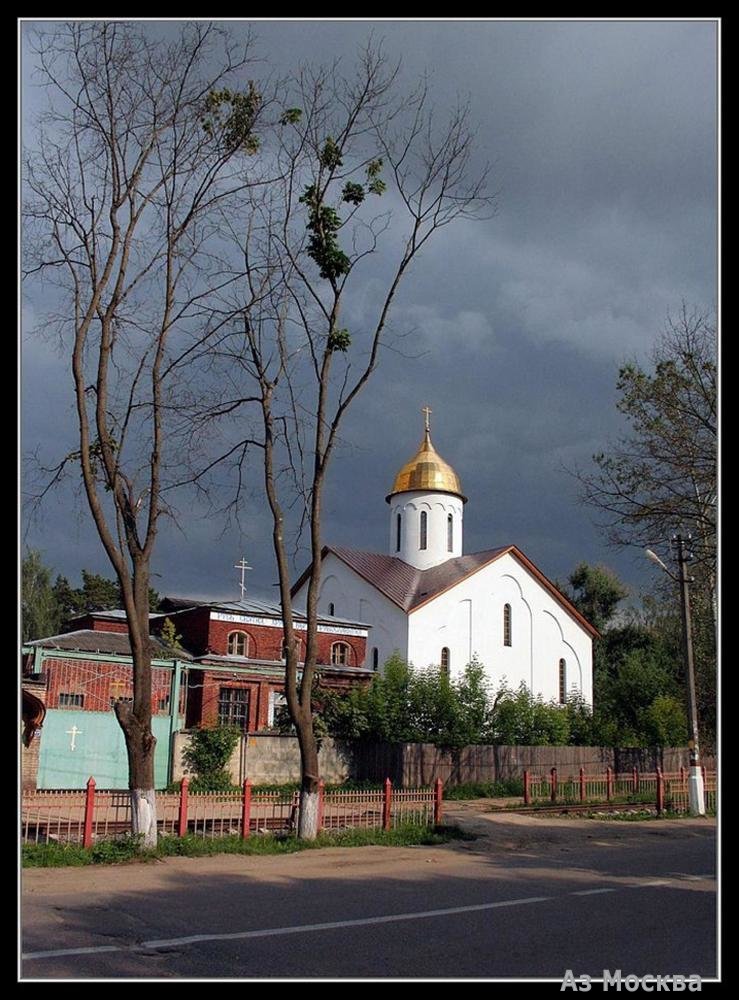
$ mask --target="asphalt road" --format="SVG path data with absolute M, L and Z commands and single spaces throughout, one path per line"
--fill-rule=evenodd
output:
M 485 816 L 478 841 L 439 848 L 382 848 L 334 849 L 280 857 L 178 858 L 147 865 L 25 871 L 23 882 L 23 980 L 73 978 L 464 978 L 547 977 L 561 980 L 567 970 L 596 977 L 620 969 L 624 975 L 716 975 L 715 824 L 704 820 L 634 823 Z

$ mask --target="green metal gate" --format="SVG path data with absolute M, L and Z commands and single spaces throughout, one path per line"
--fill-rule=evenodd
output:
M 84 788 L 90 775 L 94 778 L 99 789 L 128 788 L 128 763 L 123 733 L 113 712 L 96 712 L 52 709 L 47 711 L 40 737 L 39 765 L 37 783 L 39 789 L 73 789 Z M 155 752 L 155 786 L 160 789 L 167 785 L 171 720 L 168 716 L 153 716 L 152 729 L 157 741 Z

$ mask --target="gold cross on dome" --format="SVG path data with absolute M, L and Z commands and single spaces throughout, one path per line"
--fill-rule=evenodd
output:
M 420 410 L 425 416 L 425 429 L 428 433 L 430 430 L 430 424 L 429 417 L 432 412 L 431 408 L 426 405 Z

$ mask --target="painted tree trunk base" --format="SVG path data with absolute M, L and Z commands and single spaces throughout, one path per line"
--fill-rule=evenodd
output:
M 319 810 L 319 791 L 311 791 L 301 790 L 298 830 L 298 836 L 300 839 L 311 840 L 315 839 L 318 832 Z
M 157 844 L 157 817 L 155 789 L 131 789 L 131 802 L 132 830 L 133 836 L 141 836 L 141 847 L 146 848 L 155 848 Z

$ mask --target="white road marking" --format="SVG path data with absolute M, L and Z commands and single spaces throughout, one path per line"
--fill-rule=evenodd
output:
M 614 888 L 598 888 L 600 889 L 595 889 L 572 892 L 571 894 L 578 896 L 583 896 L 599 894 L 608 893 L 616 891 Z
M 102 952 L 110 952 L 173 947 L 208 941 L 227 940 L 238 940 L 305 933 L 350 927 L 374 925 L 474 912 L 547 901 L 554 897 L 527 897 L 516 899 L 466 906 L 330 922 L 263 929 L 240 932 L 194 935 L 176 938 L 144 941 L 138 944 L 129 946 L 107 946 L 24 953 L 22 957 L 27 960 Z

